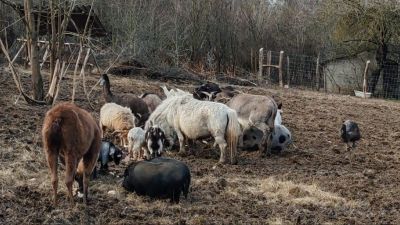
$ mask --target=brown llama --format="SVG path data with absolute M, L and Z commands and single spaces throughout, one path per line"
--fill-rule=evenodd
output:
M 81 176 L 83 180 L 84 203 L 87 204 L 88 184 L 90 176 L 96 164 L 99 155 L 101 144 L 101 131 L 97 123 L 89 112 L 71 103 L 61 103 L 51 109 L 47 112 L 45 117 L 42 131 L 43 145 L 51 175 L 51 180 L 53 189 L 54 201 L 54 206 L 57 206 L 57 195 L 58 179 L 57 170 L 59 156 L 65 164 L 65 183 L 68 190 L 68 194 L 71 205 L 73 205 L 74 201 L 72 192 L 72 188 L 75 175 Z

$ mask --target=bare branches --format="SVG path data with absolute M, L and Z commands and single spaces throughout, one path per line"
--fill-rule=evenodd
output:
M 27 103 L 34 105 L 44 105 L 47 103 L 43 101 L 38 101 L 31 98 L 27 95 L 24 92 L 21 83 L 20 79 L 17 72 L 16 72 L 11 59 L 4 45 L 2 40 L 0 38 L 0 43 L 3 54 L 6 56 L 7 62 L 8 60 L 10 70 L 12 74 L 13 78 L 18 90 L 20 93 L 24 98 Z

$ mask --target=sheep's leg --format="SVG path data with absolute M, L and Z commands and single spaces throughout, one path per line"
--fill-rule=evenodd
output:
M 185 139 L 185 138 L 182 132 L 178 130 L 176 130 L 176 131 L 180 145 L 180 147 L 179 154 L 184 155 L 186 154 Z
M 226 163 L 226 154 L 227 144 L 223 136 L 216 136 L 215 139 L 215 143 L 217 143 L 220 149 L 220 156 L 219 163 L 224 164 Z
M 77 161 L 74 156 L 66 154 L 65 157 L 66 166 L 65 179 L 65 183 L 67 187 L 68 191 L 69 200 L 72 207 L 74 205 L 74 201 L 73 197 L 72 188 L 76 171 L 77 165 Z
M 138 150 L 138 158 L 141 159 L 150 159 L 150 156 L 146 148 L 142 146 L 142 148 L 141 146 Z
M 48 165 L 50 169 L 51 175 L 51 180 L 53 191 L 53 203 L 55 207 L 57 204 L 57 197 L 58 179 L 57 167 L 58 163 L 58 154 L 52 153 L 48 153 L 47 156 Z
M 140 147 L 136 145 L 136 146 L 133 147 L 131 152 L 133 160 L 137 161 L 138 160 L 139 160 L 141 155 L 140 152 Z
M 132 157 L 135 158 L 134 151 L 134 145 L 132 140 L 128 139 L 128 154 L 129 154 L 128 158 L 131 159 Z

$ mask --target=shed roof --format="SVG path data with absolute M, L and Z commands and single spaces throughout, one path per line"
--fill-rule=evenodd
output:
M 66 31 L 72 33 L 83 34 L 86 22 L 88 18 L 91 7 L 90 5 L 76 5 L 73 9 L 71 15 L 70 21 L 68 23 Z M 48 6 L 44 6 L 40 11 L 38 7 L 36 7 L 32 10 L 36 21 L 40 16 L 39 36 L 50 34 L 51 32 L 50 15 L 50 10 Z M 109 34 L 104 27 L 94 10 L 93 10 L 90 15 L 87 34 L 92 37 L 103 37 Z M 20 16 L 24 18 L 24 7 L 20 4 L 16 4 L 16 9 Z M 56 13 L 56 22 L 58 19 L 59 15 Z M 56 25 L 56 29 L 58 29 L 57 24 Z

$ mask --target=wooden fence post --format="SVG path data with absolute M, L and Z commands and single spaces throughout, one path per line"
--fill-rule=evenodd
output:
M 291 80 L 290 71 L 290 60 L 288 55 L 287 57 L 287 87 L 290 88 L 290 78 Z
M 367 86 L 367 75 L 370 62 L 370 61 L 369 59 L 366 63 L 366 64 L 364 72 L 363 85 L 363 92 L 364 96 L 362 97 L 366 98 Z
M 279 86 L 282 87 L 283 87 L 283 61 L 284 51 L 280 51 L 279 64 Z
M 319 68 L 320 70 L 319 66 L 320 62 L 320 56 L 319 52 L 317 57 L 316 64 L 316 79 L 315 79 L 317 91 L 319 91 L 320 87 L 320 73 Z
M 271 67 L 269 66 L 267 68 L 267 76 L 266 74 L 267 83 L 271 83 Z M 267 56 L 267 65 L 270 65 L 271 65 L 272 59 L 271 60 L 272 56 L 272 52 L 270 51 L 268 51 Z
M 327 91 L 327 81 L 326 76 L 326 72 L 323 68 L 323 72 L 322 70 L 323 74 L 324 82 L 324 90 L 326 94 Z
M 254 60 L 253 52 L 253 48 L 251 48 L 250 61 L 251 59 L 251 68 L 250 69 L 252 73 L 254 71 L 253 64 L 253 58 Z
M 262 82 L 263 72 L 263 62 L 264 58 L 263 55 L 264 53 L 263 48 L 260 48 L 259 51 L 259 66 L 258 81 L 258 82 L 260 86 Z

